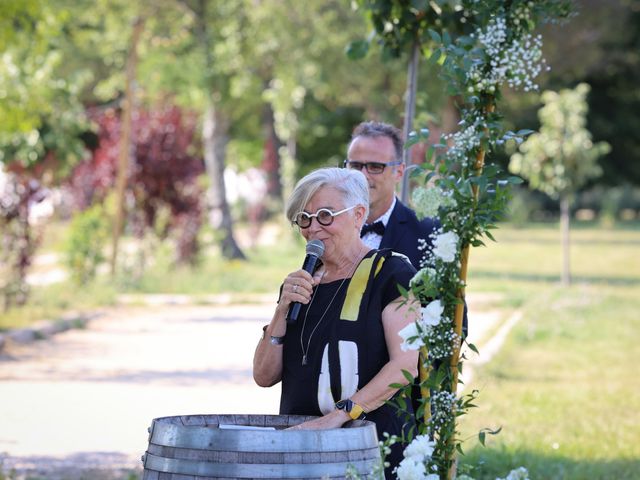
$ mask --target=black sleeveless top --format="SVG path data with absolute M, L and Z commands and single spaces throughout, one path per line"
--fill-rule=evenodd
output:
M 335 281 L 315 286 L 312 304 L 303 305 L 296 323 L 288 326 L 284 346 L 280 414 L 315 415 L 319 416 L 334 410 L 335 402 L 348 398 L 370 381 L 389 360 L 381 317 L 383 309 L 400 295 L 398 283 L 406 289 L 416 271 L 406 258 L 387 250 L 372 250 L 365 257 L 351 279 Z M 400 434 L 404 419 L 398 420 L 394 411 L 389 405 L 384 405 L 375 411 L 367 413 L 367 419 L 376 422 L 380 434 L 385 431 L 391 434 Z M 302 360 L 306 355 L 306 365 Z

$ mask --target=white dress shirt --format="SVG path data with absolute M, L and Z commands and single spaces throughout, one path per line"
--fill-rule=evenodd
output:
M 379 249 L 381 244 L 382 236 L 374 232 L 369 232 L 363 236 L 362 240 L 366 246 L 372 249 Z M 396 198 L 394 195 L 393 201 L 389 209 L 380 217 L 371 223 L 374 223 L 380 221 L 386 228 L 390 218 L 392 212 L 396 204 Z

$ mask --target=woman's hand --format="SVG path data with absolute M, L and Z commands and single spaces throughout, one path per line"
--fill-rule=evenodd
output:
M 342 410 L 337 409 L 321 417 L 316 418 L 288 428 L 287 430 L 319 430 L 336 428 L 340 428 L 345 423 L 351 419 L 348 413 Z
M 285 337 L 287 328 L 286 315 L 292 302 L 298 302 L 302 304 L 308 304 L 311 298 L 313 288 L 320 280 L 320 276 L 313 277 L 307 272 L 301 269 L 288 275 L 284 280 L 279 301 L 270 324 L 265 328 L 263 339 L 259 341 L 254 355 L 253 368 L 253 377 L 257 384 L 264 387 L 268 387 L 277 384 L 281 379 L 283 364 L 283 344 L 275 344 L 268 341 L 272 337 Z
M 279 306 L 288 307 L 293 302 L 297 302 L 303 304 L 308 304 L 311 298 L 314 286 L 319 283 L 320 277 L 317 275 L 314 277 L 309 273 L 302 269 L 291 273 L 285 278 L 280 299 Z

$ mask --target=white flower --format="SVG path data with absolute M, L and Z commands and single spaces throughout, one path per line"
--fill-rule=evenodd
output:
M 416 214 L 419 218 L 432 217 L 437 217 L 439 208 L 441 207 L 450 208 L 454 208 L 456 204 L 455 200 L 452 198 L 451 193 L 444 190 L 438 187 L 432 187 L 428 188 L 422 187 L 417 187 L 412 194 L 412 200 Z
M 401 347 L 402 351 L 417 350 L 424 346 L 424 343 L 420 336 L 417 323 L 416 322 L 412 322 L 398 332 L 403 340 Z
M 413 190 L 412 199 L 418 218 L 433 217 L 437 216 L 439 207 L 441 206 L 442 192 L 439 188 L 428 188 L 420 187 Z
M 409 457 L 402 460 L 396 470 L 396 473 L 398 480 L 423 480 L 429 477 L 426 477 L 426 469 L 425 464 L 421 462 L 416 460 L 415 457 Z
M 519 467 L 519 468 L 512 470 L 507 476 L 504 480 L 524 480 L 529 480 L 529 475 L 527 469 L 523 467 Z M 498 478 L 495 480 L 503 480 L 503 479 Z
M 444 310 L 444 306 L 440 300 L 436 300 L 429 303 L 426 307 L 422 308 L 422 320 L 424 325 L 435 326 L 439 324 L 442 318 L 442 314 Z
M 447 232 L 436 236 L 434 243 L 433 253 L 445 262 L 449 263 L 454 261 L 457 251 L 458 236 L 453 232 Z
M 409 287 L 412 289 L 421 286 L 428 288 L 433 286 L 436 280 L 437 273 L 435 269 L 428 267 L 426 267 L 419 270 L 412 278 L 409 283 Z
M 419 435 L 406 447 L 403 453 L 405 458 L 414 457 L 418 460 L 422 461 L 426 460 L 430 458 L 433 452 L 435 443 L 426 435 Z

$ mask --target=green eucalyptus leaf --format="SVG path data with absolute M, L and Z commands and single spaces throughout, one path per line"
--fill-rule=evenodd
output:
M 465 35 L 457 38 L 456 42 L 461 45 L 466 46 L 471 46 L 475 44 L 475 39 L 467 35 Z
M 413 383 L 414 379 L 413 375 L 411 373 L 406 370 L 402 370 L 403 376 L 411 383 Z
M 439 47 L 433 51 L 428 60 L 429 64 L 434 65 L 439 61 L 442 55 L 442 51 Z
M 411 132 L 408 136 L 407 140 L 404 144 L 404 148 L 407 149 L 417 144 L 421 143 L 422 140 L 421 137 L 414 132 Z
M 346 48 L 346 53 L 348 58 L 352 60 L 359 60 L 363 58 L 368 54 L 370 43 L 366 40 L 356 40 L 349 43 Z
M 435 43 L 440 44 L 442 43 L 442 39 L 439 33 L 432 29 L 428 29 L 428 32 L 430 36 Z
M 534 130 L 526 129 L 521 129 L 514 135 L 521 136 L 527 136 L 535 132 Z
M 442 38 L 443 44 L 447 47 L 451 45 L 452 43 L 452 41 L 451 36 L 447 30 L 446 29 L 443 33 Z M 463 55 L 466 53 L 463 49 L 462 54 Z

